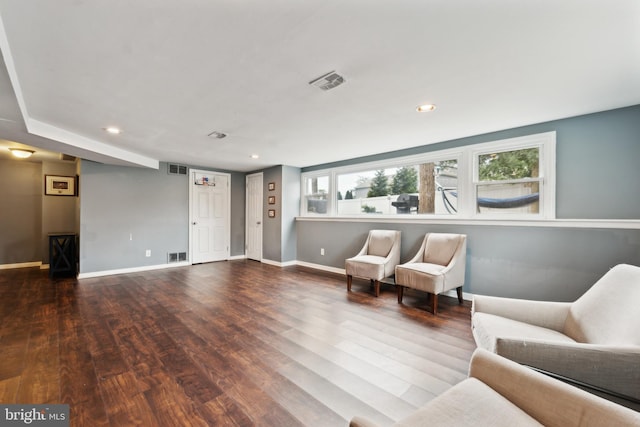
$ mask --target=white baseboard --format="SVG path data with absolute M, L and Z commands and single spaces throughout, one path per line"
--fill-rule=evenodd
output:
M 0 266 L 0 270 L 9 269 L 22 268 L 35 267 L 39 267 L 43 266 L 41 261 L 36 261 L 34 262 L 17 263 L 9 264 L 1 264 Z
M 345 273 L 346 275 L 345 269 L 341 268 L 332 267 L 324 265 L 312 263 L 310 263 L 302 261 L 296 261 L 296 265 L 324 271 L 340 274 L 344 275 Z
M 242 255 L 230 256 L 228 259 L 229 261 L 234 260 L 239 260 L 248 258 L 244 254 Z
M 93 272 L 85 273 L 81 273 L 78 275 L 78 279 L 92 278 L 97 277 L 120 274 L 133 273 L 147 271 L 170 268 L 189 266 L 192 263 L 188 262 L 176 262 L 178 263 L 165 264 L 146 266 L 136 267 L 121 269 L 109 270 Z
M 284 262 L 275 261 L 266 259 L 262 259 L 261 262 L 266 264 L 275 266 L 280 267 L 285 267 L 297 265 L 297 261 L 289 261 L 282 263 Z

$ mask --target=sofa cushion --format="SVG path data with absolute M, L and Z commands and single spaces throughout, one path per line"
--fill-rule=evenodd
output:
M 373 255 L 382 257 L 386 257 L 390 252 L 392 248 L 396 238 L 397 232 L 392 230 L 374 230 L 371 235 L 367 251 L 368 255 Z
M 460 234 L 435 233 L 431 233 L 428 237 L 425 248 L 423 261 L 426 263 L 436 264 L 444 266 L 448 265 L 453 257 L 460 243 Z
M 468 378 L 434 399 L 427 405 L 406 418 L 394 425 L 400 427 L 475 426 L 542 426 L 536 420 L 482 382 L 474 378 Z
M 385 277 L 384 271 L 385 259 L 384 257 L 369 255 L 363 255 L 356 257 L 347 259 L 345 263 L 346 267 L 346 274 L 359 277 L 373 278 L 379 280 Z
M 565 333 L 578 342 L 594 344 L 615 345 L 631 345 L 640 346 L 640 334 L 638 330 L 640 326 L 640 311 L 637 307 L 640 296 L 640 267 L 622 264 L 614 267 L 603 276 L 581 297 L 572 304 L 564 329 Z
M 575 342 L 574 340 L 560 332 L 503 317 L 486 313 L 476 312 L 472 318 L 472 323 L 473 333 L 479 347 L 483 348 L 492 352 L 496 352 L 497 343 L 500 338 L 510 338 L 525 341 L 529 339 L 557 342 Z

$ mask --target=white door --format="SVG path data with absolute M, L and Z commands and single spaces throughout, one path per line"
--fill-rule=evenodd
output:
M 191 263 L 199 263 L 224 260 L 229 259 L 230 226 L 230 175 L 208 171 L 190 170 L 190 216 L 191 220 L 190 231 L 190 237 Z
M 245 250 L 247 258 L 261 261 L 262 257 L 263 217 L 263 176 L 261 172 L 256 174 L 248 175 L 246 179 L 246 246 Z

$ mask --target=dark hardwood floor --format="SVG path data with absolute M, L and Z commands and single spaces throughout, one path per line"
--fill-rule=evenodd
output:
M 442 297 L 437 318 L 427 311 L 426 294 L 406 292 L 403 306 L 398 304 L 394 288 L 382 286 L 380 298 L 373 297 L 368 281 L 354 279 L 353 292 L 346 293 L 346 277 L 299 267 L 280 268 L 252 261 L 239 260 L 89 279 L 48 279 L 47 271 L 31 268 L 0 271 L 0 403 L 69 403 L 72 426 L 344 426 L 353 415 L 364 415 L 383 425 L 389 425 L 466 377 L 469 359 L 475 347 L 470 329 L 470 304 L 459 305 L 454 298 Z

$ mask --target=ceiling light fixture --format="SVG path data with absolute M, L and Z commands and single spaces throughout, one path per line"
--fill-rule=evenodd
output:
M 228 135 L 222 132 L 214 131 L 207 135 L 210 137 L 218 139 L 222 139 L 226 137 Z
M 13 155 L 14 156 L 20 158 L 27 158 L 31 156 L 36 151 L 26 149 L 16 148 L 9 148 L 9 149 Z
M 419 112 L 428 112 L 433 111 L 436 109 L 436 105 L 432 104 L 425 104 L 417 107 L 416 110 Z
M 258 159 L 259 157 L 259 155 L 257 154 L 253 154 L 249 156 L 253 159 Z
M 105 127 L 107 128 L 102 128 L 108 133 L 116 135 L 121 133 L 121 131 L 119 128 L 115 127 Z

